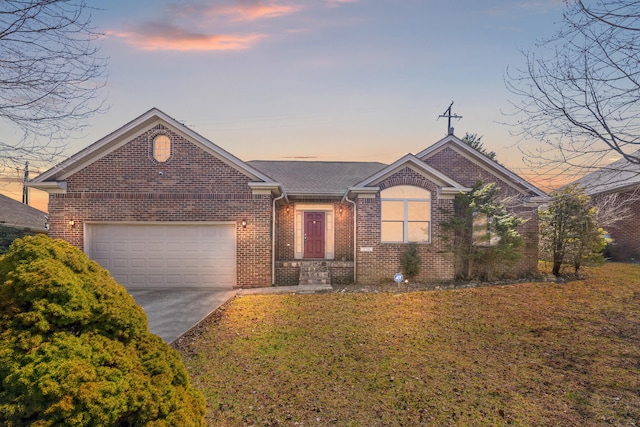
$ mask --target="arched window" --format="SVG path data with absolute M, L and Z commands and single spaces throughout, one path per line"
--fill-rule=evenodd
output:
M 153 145 L 153 156 L 156 161 L 161 162 L 166 162 L 169 158 L 171 154 L 171 142 L 170 138 L 166 135 L 159 135 L 154 138 Z
M 431 192 L 419 187 L 408 185 L 401 185 L 385 189 L 380 192 L 381 202 L 381 242 L 405 243 L 410 242 L 426 243 L 430 242 L 431 206 Z

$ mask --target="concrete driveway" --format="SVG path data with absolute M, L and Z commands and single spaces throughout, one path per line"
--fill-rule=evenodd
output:
M 146 312 L 148 319 L 149 331 L 164 339 L 167 343 L 171 343 L 227 301 L 236 295 L 237 290 L 217 289 L 129 289 L 128 291 L 134 298 L 137 304 L 141 306 Z

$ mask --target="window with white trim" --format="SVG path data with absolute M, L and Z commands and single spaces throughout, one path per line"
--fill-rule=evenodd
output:
M 381 241 L 388 243 L 406 243 L 410 242 L 425 243 L 430 242 L 431 227 L 431 192 L 419 187 L 408 185 L 400 185 L 385 189 L 380 192 L 381 204 Z
M 156 161 L 161 162 L 166 162 L 169 158 L 171 154 L 171 139 L 166 135 L 162 134 L 156 136 L 153 141 L 153 156 Z
M 488 247 L 497 245 L 501 238 L 492 229 L 492 218 L 488 217 L 486 213 L 477 212 L 473 212 L 472 225 L 472 232 L 473 244 L 476 246 Z

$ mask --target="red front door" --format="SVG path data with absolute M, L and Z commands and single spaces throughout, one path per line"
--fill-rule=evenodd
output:
M 304 258 L 325 258 L 325 212 L 304 212 Z

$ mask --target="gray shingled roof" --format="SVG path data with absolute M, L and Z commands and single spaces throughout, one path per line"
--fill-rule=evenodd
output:
M 585 188 L 585 192 L 590 195 L 612 192 L 623 190 L 637 186 L 640 186 L 640 165 L 634 164 L 623 158 L 605 167 L 585 176 L 574 182 Z M 638 151 L 635 156 L 640 155 L 640 151 Z
M 29 228 L 35 230 L 46 230 L 47 217 L 46 213 L 12 199 L 4 195 L 0 194 L 0 224 L 17 228 Z
M 376 162 L 340 162 L 318 161 L 276 161 L 254 160 L 247 163 L 284 186 L 286 192 L 290 195 L 340 195 L 345 193 L 350 187 L 367 178 L 388 165 Z

